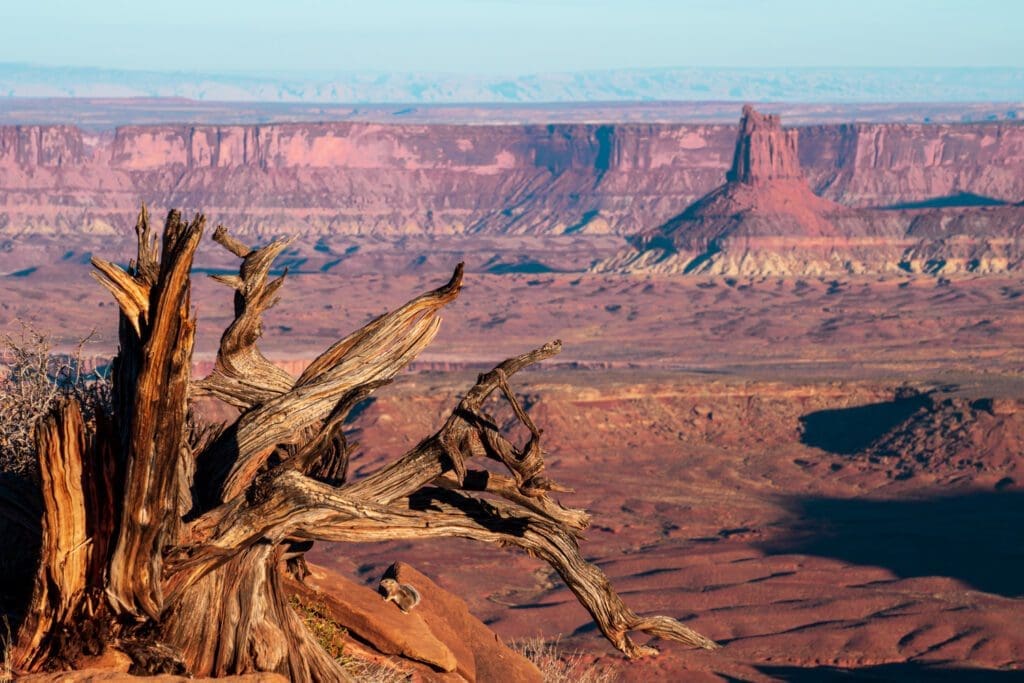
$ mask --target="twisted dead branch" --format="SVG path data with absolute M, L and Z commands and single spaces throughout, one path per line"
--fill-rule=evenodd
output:
M 440 311 L 457 297 L 464 277 L 461 263 L 447 283 L 374 320 L 328 348 L 293 381 L 258 350 L 263 313 L 276 303 L 285 275 L 269 280 L 273 261 L 291 242 L 283 239 L 252 250 L 218 226 L 212 239 L 242 260 L 238 276 L 214 276 L 234 290 L 235 317 L 222 336 L 213 372 L 194 382 L 189 373 L 196 324 L 190 308 L 190 269 L 205 223 L 202 215 L 186 223 L 176 211 L 168 214 L 159 255 L 143 209 L 137 225 L 138 252 L 127 270 L 95 258 L 96 278 L 111 292 L 121 309 L 120 348 L 114 367 L 113 414 L 84 425 L 75 403 L 67 402 L 37 426 L 37 442 L 44 474 L 45 541 L 32 618 L 25 620 L 18 635 L 17 663 L 24 670 L 38 669 L 53 653 L 57 632 L 73 631 L 89 618 L 104 614 L 126 638 L 145 625 L 180 667 L 198 676 L 278 670 L 300 681 L 344 679 L 345 673 L 314 641 L 286 602 L 281 582 L 283 563 L 317 540 L 347 543 L 402 539 L 460 537 L 525 551 L 554 567 L 612 644 L 630 658 L 656 653 L 655 648 L 635 644 L 629 634 L 636 631 L 698 647 L 715 648 L 716 644 L 668 616 L 639 616 L 625 605 L 600 569 L 582 558 L 579 541 L 590 520 L 586 512 L 564 507 L 552 495 L 565 489 L 546 476 L 542 433 L 519 403 L 509 381 L 521 370 L 560 353 L 558 340 L 505 361 L 477 379 L 437 431 L 396 460 L 358 481 L 346 478 L 350 450 L 341 428 L 355 404 L 387 383 L 431 342 L 440 326 Z M 190 421 L 189 400 L 196 395 L 214 396 L 241 410 L 239 417 L 219 433 L 202 433 Z M 521 446 L 505 437 L 483 407 L 493 392 L 500 392 L 530 436 Z M 471 466 L 473 459 L 487 458 L 504 465 L 507 476 Z

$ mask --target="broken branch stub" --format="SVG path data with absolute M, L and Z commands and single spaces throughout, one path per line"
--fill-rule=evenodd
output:
M 139 336 L 122 333 L 119 361 L 137 369 L 133 377 L 115 376 L 115 405 L 127 411 L 116 415 L 124 447 L 125 473 L 120 532 L 111 561 L 108 595 L 116 611 L 157 619 L 163 610 L 162 579 L 162 556 L 164 548 L 178 543 L 177 533 L 183 511 L 179 506 L 179 491 L 184 487 L 178 476 L 192 468 L 182 460 L 192 458 L 186 444 L 190 370 L 195 324 L 190 308 L 190 274 L 193 257 L 206 223 L 203 215 L 185 223 L 178 212 L 171 211 L 165 224 L 159 265 L 153 263 L 144 211 L 140 216 L 139 245 L 139 271 L 131 278 L 136 282 L 150 278 L 154 269 L 158 273 L 150 291 L 145 323 Z M 132 311 L 121 309 L 126 318 Z

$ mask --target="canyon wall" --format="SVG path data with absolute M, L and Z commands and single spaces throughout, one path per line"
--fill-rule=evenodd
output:
M 1002 202 L 1016 203 L 1024 200 L 1024 124 L 962 125 L 940 124 L 853 124 L 799 128 L 799 153 L 801 164 L 815 192 L 846 205 L 856 207 L 884 207 L 932 203 L 938 205 L 959 201 L 981 205 Z
M 292 232 L 389 235 L 486 233 L 493 234 L 638 233 L 664 222 L 719 185 L 733 162 L 737 126 L 664 124 L 570 125 L 390 125 L 355 123 L 246 125 L 242 126 L 157 125 L 124 127 L 103 133 L 88 133 L 71 126 L 0 126 L 0 231 L 8 234 L 82 232 L 104 234 L 131 226 L 140 199 L 158 210 L 170 206 L 205 210 L 210 217 L 253 235 Z M 799 161 L 815 192 L 848 206 L 891 206 L 940 201 L 995 202 L 1024 200 L 1024 125 L 1013 123 L 950 125 L 859 124 L 800 127 Z

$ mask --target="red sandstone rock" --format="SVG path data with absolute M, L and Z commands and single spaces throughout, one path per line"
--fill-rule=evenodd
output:
M 759 113 L 750 105 L 744 105 L 732 166 L 726 176 L 727 181 L 751 184 L 767 181 L 788 179 L 803 180 L 797 149 L 798 132 L 793 129 L 783 129 L 779 116 Z
M 403 613 L 390 603 L 385 603 L 376 592 L 320 567 L 311 567 L 312 575 L 307 578 L 305 584 L 290 583 L 292 593 L 300 596 L 303 601 L 322 605 L 330 614 L 332 619 L 381 652 L 426 663 L 442 671 L 456 671 L 458 661 L 449 647 L 437 637 L 417 612 Z
M 643 124 L 523 126 L 390 125 L 345 123 L 245 126 L 127 126 L 112 132 L 92 133 L 70 126 L 0 126 L 0 234 L 101 232 L 132 227 L 140 197 L 160 211 L 172 206 L 211 211 L 211 219 L 254 235 L 277 231 L 356 234 L 534 233 L 595 232 L 633 233 L 662 224 L 714 189 L 730 167 L 745 178 L 792 176 L 790 162 L 753 165 L 735 152 L 736 127 L 719 125 Z M 1024 199 L 1024 124 L 994 123 L 962 125 L 865 124 L 816 126 L 800 129 L 800 162 L 814 190 L 845 205 L 863 207 L 925 201 L 964 193 L 1013 203 Z M 792 131 L 765 134 L 781 160 L 789 159 Z
M 413 585 L 421 594 L 422 600 L 416 610 L 438 638 L 451 645 L 457 656 L 459 663 L 457 670 L 467 681 L 514 683 L 540 683 L 543 676 L 534 664 L 509 648 L 485 625 L 470 613 L 463 599 L 441 588 L 426 576 L 407 564 L 400 562 L 390 568 L 386 575 L 395 577 L 399 582 Z
M 594 267 L 601 272 L 616 270 L 756 276 L 920 272 L 939 274 L 1003 272 L 1021 267 L 1024 255 L 1015 238 L 1024 234 L 1024 212 L 1015 207 L 958 208 L 879 211 L 855 210 L 815 194 L 801 172 L 797 129 L 784 129 L 778 116 L 764 115 L 747 105 L 743 110 L 731 168 L 726 175 L 727 182 L 660 227 L 635 237 L 632 247 Z
M 503 644 L 492 631 L 469 612 L 464 601 L 439 587 L 431 580 L 408 565 L 398 562 L 387 574 L 413 587 L 421 594 L 421 602 L 406 614 L 370 589 L 356 584 L 329 569 L 314 565 L 304 584 L 291 583 L 291 589 L 303 602 L 318 605 L 353 636 L 356 656 L 373 657 L 373 653 L 357 643 L 365 642 L 380 652 L 405 658 L 401 666 L 415 673 L 418 678 L 426 682 L 491 681 L 532 683 L 540 681 L 540 673 L 532 663 Z M 424 667 L 416 662 L 428 663 L 432 667 Z
M 796 244 L 806 248 L 808 239 L 820 241 L 811 248 L 834 247 L 844 234 L 833 221 L 833 217 L 853 214 L 840 205 L 814 195 L 802 174 L 798 154 L 798 134 L 796 130 L 784 129 L 778 116 L 763 115 L 747 104 L 743 110 L 731 168 L 726 175 L 726 183 L 692 205 L 679 216 L 660 227 L 636 238 L 637 251 L 628 251 L 599 266 L 600 270 L 628 269 L 643 270 L 652 262 L 658 269 L 679 272 L 718 270 L 730 273 L 738 268 L 729 259 L 736 254 L 749 267 L 748 251 L 760 249 L 782 256 L 783 263 L 775 267 L 799 273 L 806 265 L 786 262 L 785 252 Z M 847 224 L 859 238 L 871 224 L 851 224 Z

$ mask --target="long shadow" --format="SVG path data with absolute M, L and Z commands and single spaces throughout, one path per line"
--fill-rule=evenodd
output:
M 772 554 L 802 554 L 837 558 L 854 564 L 886 567 L 901 578 L 939 576 L 958 579 L 981 591 L 1012 597 L 1024 596 L 1024 491 L 980 492 L 954 496 L 907 500 L 849 499 L 816 497 L 793 499 L 788 503 L 796 518 L 789 538 L 763 544 L 761 548 Z
M 926 394 L 916 394 L 905 397 L 899 397 L 891 401 L 849 408 L 822 410 L 807 414 L 800 418 L 802 428 L 801 443 L 837 454 L 850 455 L 862 451 L 925 405 L 929 405 L 931 398 Z
M 542 274 L 559 272 L 559 271 L 541 262 L 532 259 L 528 259 L 523 261 L 515 263 L 499 263 L 485 269 L 487 273 L 500 275 L 507 274 Z
M 955 194 L 927 199 L 919 201 L 901 203 L 890 205 L 884 208 L 896 210 L 911 209 L 969 207 L 998 206 L 1003 206 L 1009 203 L 992 197 L 966 192 L 961 192 Z
M 845 668 L 824 666 L 810 667 L 784 666 L 756 666 L 759 671 L 778 680 L 793 683 L 836 683 L 848 681 L 902 681 L 915 682 L 1000 683 L 1024 680 L 1024 674 L 1020 671 L 1009 671 L 990 669 L 960 668 L 948 668 L 912 662 L 868 666 L 857 668 Z

